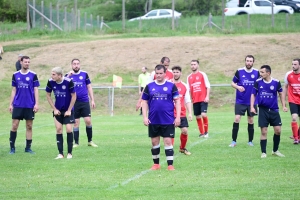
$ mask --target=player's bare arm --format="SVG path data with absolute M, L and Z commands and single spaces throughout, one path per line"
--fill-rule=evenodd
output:
M 12 89 L 11 95 L 9 108 L 9 112 L 12 113 L 13 107 L 13 103 L 16 92 L 16 88 L 14 86 Z
M 33 110 L 35 113 L 38 112 L 39 108 L 39 96 L 38 87 L 34 87 L 34 92 L 35 100 L 35 104 Z
M 148 118 L 148 109 L 149 109 L 148 105 L 148 101 L 144 100 L 142 100 L 142 110 L 143 118 L 143 122 L 145 126 L 148 126 L 151 122 Z
M 76 99 L 76 93 L 74 92 L 75 93 L 71 93 L 71 97 L 72 95 L 71 100 L 68 110 L 66 111 L 64 116 L 71 116 L 71 113 L 72 109 L 74 106 Z
M 282 107 L 284 112 L 288 112 L 284 110 L 287 110 L 286 103 L 286 97 L 288 89 L 288 84 L 285 84 L 283 88 L 282 97 L 282 101 L 281 99 L 282 103 Z
M 246 89 L 242 86 L 238 86 L 236 83 L 232 82 L 231 85 L 234 89 L 239 90 L 239 92 L 244 92 L 245 90 Z
M 51 97 L 51 93 L 46 92 L 48 93 L 46 93 L 47 100 L 52 109 L 53 109 L 54 115 L 60 115 L 61 113 L 60 112 L 55 106 L 53 102 Z
M 254 106 L 255 98 L 256 98 L 254 94 L 251 94 L 250 105 L 250 112 L 257 114 L 255 109 Z
M 282 104 L 283 111 L 286 112 L 289 110 L 286 108 L 285 101 L 285 95 L 284 97 L 283 92 L 278 92 L 280 100 Z
M 94 109 L 96 107 L 94 99 L 93 90 L 91 84 L 88 84 L 87 87 L 90 99 L 92 109 L 93 108 Z
M 178 127 L 180 124 L 180 113 L 181 112 L 176 112 L 176 117 L 174 123 L 175 127 Z M 175 103 L 175 107 L 177 111 L 180 111 L 181 109 L 181 107 L 180 98 L 176 98 L 178 99 L 174 99 Z

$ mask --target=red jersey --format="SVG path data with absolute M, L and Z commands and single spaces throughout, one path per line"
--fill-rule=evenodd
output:
M 173 78 L 173 72 L 171 70 L 167 69 L 166 72 L 166 74 L 165 79 L 168 80 L 172 80 Z M 153 71 L 150 76 L 150 81 L 148 82 L 153 82 L 156 78 L 155 71 Z
M 187 81 L 188 89 L 190 92 L 192 100 L 193 103 L 202 102 L 205 100 L 207 93 L 207 88 L 210 88 L 210 84 L 207 76 L 204 72 L 198 71 L 198 72 L 190 74 L 187 78 Z
M 191 102 L 190 95 L 188 89 L 187 84 L 184 83 L 180 81 L 179 83 L 175 83 L 176 86 L 178 90 L 180 99 L 181 107 L 181 112 L 180 117 L 186 117 L 186 107 L 185 105 L 190 102 Z M 176 115 L 176 109 L 174 110 L 175 112 L 175 117 Z
M 284 81 L 287 86 L 288 84 L 288 92 L 287 90 L 288 96 L 288 102 L 300 105 L 300 74 L 296 74 L 292 71 L 288 71 L 290 72 L 287 72 Z

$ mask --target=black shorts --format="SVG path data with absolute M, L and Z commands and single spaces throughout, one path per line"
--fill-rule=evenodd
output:
M 53 113 L 53 117 L 55 117 L 57 121 L 61 124 L 74 124 L 75 122 L 74 113 L 75 112 L 71 111 L 71 116 L 69 116 L 65 117 L 64 115 L 66 111 L 59 111 L 62 113 L 59 115 L 54 115 L 54 111 Z
M 153 125 L 149 124 L 148 127 L 148 136 L 152 138 L 160 136 L 163 137 L 167 137 L 174 138 L 175 136 L 175 127 L 172 123 L 172 125 L 156 125 L 158 124 Z
M 235 104 L 235 115 L 238 115 L 245 116 L 246 110 L 247 112 L 247 116 L 252 117 L 256 115 L 256 114 L 250 112 L 250 105 L 239 104 Z M 257 113 L 257 105 L 254 105 L 255 110 Z
M 189 127 L 187 118 L 186 117 L 182 117 L 181 116 L 180 121 L 181 119 L 180 126 L 177 126 L 180 128 Z
M 74 105 L 74 115 L 75 119 L 78 119 L 82 117 L 91 117 L 91 113 L 90 104 L 89 102 L 84 102 L 76 101 Z
M 264 107 L 259 107 L 258 117 L 258 121 L 259 127 L 268 127 L 270 123 L 270 126 L 282 126 L 281 119 L 279 112 L 272 110 L 269 109 Z
M 300 105 L 298 104 L 293 103 L 289 103 L 290 111 L 291 115 L 294 114 L 298 114 L 299 117 L 300 115 Z
M 207 113 L 208 105 L 208 103 L 206 102 L 196 102 L 198 103 L 193 103 L 193 105 L 194 115 L 197 116 L 201 115 L 201 113 Z
M 16 119 L 21 120 L 25 119 L 26 120 L 34 120 L 35 112 L 34 114 L 33 108 L 13 108 L 12 115 L 12 119 Z

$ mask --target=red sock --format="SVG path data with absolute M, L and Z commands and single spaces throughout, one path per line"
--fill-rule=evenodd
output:
M 206 133 L 208 133 L 208 117 L 203 117 L 204 131 Z
M 174 138 L 171 138 L 172 142 L 173 147 L 174 145 Z
M 197 122 L 199 131 L 202 135 L 204 134 L 203 125 L 202 118 L 197 118 Z
M 294 140 L 298 140 L 298 126 L 297 122 L 291 122 L 291 126 L 293 134 Z
M 186 134 L 181 133 L 180 138 L 181 143 L 180 148 L 180 149 L 184 149 L 186 146 L 187 141 L 188 137 L 188 135 Z

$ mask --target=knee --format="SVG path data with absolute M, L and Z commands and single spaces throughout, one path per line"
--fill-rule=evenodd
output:
M 27 124 L 26 127 L 27 131 L 31 131 L 32 129 L 32 124 Z

